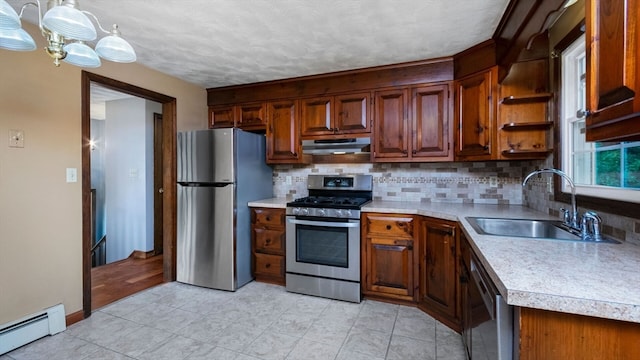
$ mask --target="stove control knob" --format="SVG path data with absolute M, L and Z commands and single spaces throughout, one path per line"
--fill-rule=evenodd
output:
M 338 217 L 343 217 L 343 210 L 341 209 L 336 209 L 335 212 L 335 216 Z
M 307 208 L 302 208 L 301 210 L 301 214 L 304 215 L 309 215 L 309 209 Z
M 352 215 L 351 210 L 347 209 L 348 210 L 344 210 L 344 217 L 347 218 L 351 217 Z
M 298 215 L 300 212 L 300 208 L 293 208 L 292 211 L 293 215 Z
M 326 210 L 322 208 L 321 208 L 317 210 L 317 215 L 320 216 L 326 216 Z

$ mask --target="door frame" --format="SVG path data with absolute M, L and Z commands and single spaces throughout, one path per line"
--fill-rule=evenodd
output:
M 82 142 L 81 146 L 82 162 L 82 258 L 83 296 L 83 315 L 86 319 L 91 313 L 91 199 L 90 128 L 90 83 L 94 82 L 111 89 L 160 103 L 162 104 L 163 122 L 162 120 L 163 184 L 164 193 L 162 214 L 163 224 L 163 278 L 165 282 L 176 281 L 176 239 L 177 235 L 176 218 L 176 145 L 177 124 L 176 119 L 176 99 L 172 97 L 83 70 L 81 74 L 81 134 Z

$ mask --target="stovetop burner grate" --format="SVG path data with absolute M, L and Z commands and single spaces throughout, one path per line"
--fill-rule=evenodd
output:
M 299 198 L 290 203 L 293 206 L 316 206 L 314 205 L 323 206 L 352 206 L 356 209 L 370 200 L 366 198 L 352 197 L 321 196 L 309 196 L 307 197 Z

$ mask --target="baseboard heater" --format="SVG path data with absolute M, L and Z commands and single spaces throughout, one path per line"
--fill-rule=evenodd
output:
M 54 335 L 66 329 L 66 324 L 64 307 L 61 303 L 42 311 L 12 322 L 6 324 L 0 325 L 0 355 L 4 354 L 17 348 L 48 335 Z

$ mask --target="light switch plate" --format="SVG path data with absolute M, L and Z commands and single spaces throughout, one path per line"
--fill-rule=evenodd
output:
M 69 183 L 73 183 L 77 182 L 77 169 L 75 168 L 67 168 L 66 171 L 66 182 Z
M 21 130 L 10 129 L 12 130 L 9 130 L 9 147 L 19 148 L 23 148 L 24 146 L 24 132 Z

